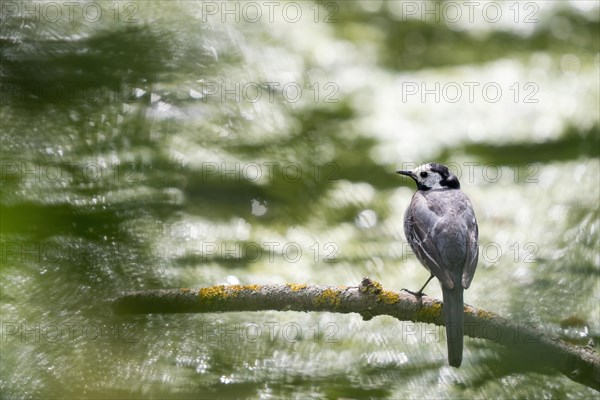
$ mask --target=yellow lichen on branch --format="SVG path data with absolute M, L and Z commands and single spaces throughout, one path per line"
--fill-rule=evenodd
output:
M 321 294 L 314 298 L 314 305 L 330 305 L 335 308 L 340 306 L 341 302 L 339 297 L 342 292 L 338 289 L 330 288 L 324 290 Z
M 395 304 L 399 301 L 400 297 L 398 293 L 390 291 L 384 290 L 382 290 L 378 295 L 378 301 L 391 305 L 391 304 Z
M 120 314 L 183 313 L 205 312 L 209 313 L 238 311 L 249 312 L 272 310 L 310 312 L 358 313 L 367 321 L 379 315 L 389 315 L 400 320 L 443 325 L 443 302 L 426 296 L 419 297 L 408 293 L 385 291 L 380 283 L 365 278 L 358 286 L 321 286 L 301 284 L 269 285 L 224 285 L 194 289 L 189 288 L 134 292 L 127 293 L 114 300 L 113 309 Z M 531 362 L 532 353 L 536 355 L 538 362 L 544 365 L 552 365 L 573 380 L 600 390 L 600 357 L 592 349 L 571 345 L 543 332 L 538 328 L 510 321 L 491 312 L 466 305 L 464 309 L 465 315 L 465 335 L 477 338 L 487 339 L 512 348 L 519 354 L 527 354 Z
M 304 284 L 286 284 L 286 286 L 290 288 L 293 292 L 297 292 L 308 287 L 308 285 Z

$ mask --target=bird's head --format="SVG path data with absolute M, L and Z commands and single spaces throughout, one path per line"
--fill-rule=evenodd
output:
M 432 162 L 417 167 L 411 171 L 407 171 L 401 170 L 396 172 L 399 174 L 408 176 L 415 180 L 416 183 L 419 190 L 442 189 L 460 189 L 460 184 L 458 178 L 444 165 Z

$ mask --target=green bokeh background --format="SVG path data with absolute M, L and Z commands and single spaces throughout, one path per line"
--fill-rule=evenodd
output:
M 1 3 L 1 302 L 2 329 L 0 383 L 2 398 L 291 398 L 592 398 L 598 394 L 549 369 L 526 365 L 511 351 L 486 341 L 466 339 L 463 366 L 457 370 L 447 366 L 443 331 L 435 327 L 401 322 L 384 316 L 365 322 L 357 315 L 261 312 L 200 315 L 113 316 L 109 300 L 122 291 L 226 284 L 285 283 L 356 285 L 364 275 L 381 282 L 387 289 L 418 288 L 428 275 L 409 251 L 402 230 L 403 213 L 414 190 L 413 184 L 393 173 L 397 169 L 434 160 L 451 165 L 474 205 L 480 225 L 481 258 L 475 278 L 465 302 L 582 342 L 600 339 L 599 274 L 599 7 L 596 1 L 482 2 L 471 11 L 460 3 L 395 1 L 281 2 L 102 1 L 73 3 L 72 15 L 63 3 L 9 2 Z M 428 287 L 429 296 L 442 296 L 435 282 Z

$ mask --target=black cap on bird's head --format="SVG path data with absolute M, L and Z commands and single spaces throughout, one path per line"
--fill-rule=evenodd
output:
M 458 178 L 444 165 L 432 162 L 417 167 L 411 171 L 403 170 L 395 171 L 399 174 L 411 177 L 416 183 L 419 190 L 442 189 L 460 189 L 460 184 Z

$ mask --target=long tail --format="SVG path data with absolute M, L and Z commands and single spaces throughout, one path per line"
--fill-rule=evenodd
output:
M 446 331 L 448 354 L 448 361 L 451 366 L 458 368 L 462 363 L 463 344 L 464 316 L 463 289 L 459 282 L 452 290 L 442 286 L 443 298 L 443 309 Z

